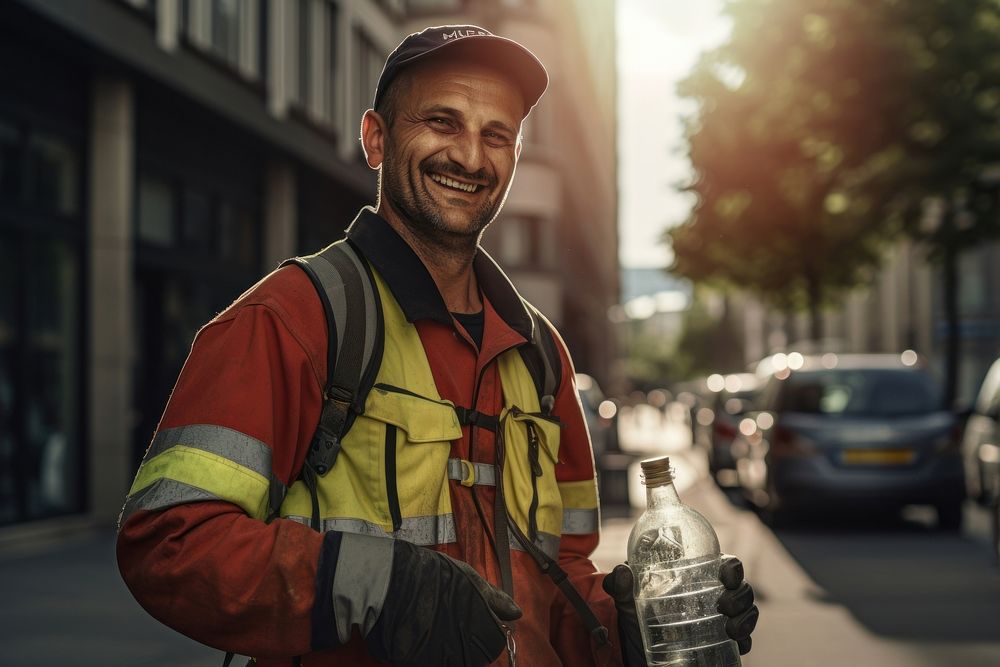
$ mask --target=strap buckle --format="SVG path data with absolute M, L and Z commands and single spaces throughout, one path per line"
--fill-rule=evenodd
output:
M 464 472 L 463 477 L 460 481 L 461 485 L 468 487 L 474 486 L 476 482 L 476 468 L 470 461 L 463 459 L 459 459 L 459 460 Z

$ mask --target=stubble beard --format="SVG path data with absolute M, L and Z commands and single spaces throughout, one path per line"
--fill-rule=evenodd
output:
M 497 216 L 507 196 L 499 200 L 488 198 L 469 215 L 467 224 L 460 228 L 449 226 L 440 208 L 426 191 L 423 176 L 429 169 L 423 162 L 419 168 L 410 172 L 408 178 L 392 166 L 400 164 L 393 156 L 388 156 L 382 166 L 381 196 L 387 198 L 392 207 L 399 213 L 410 231 L 426 245 L 449 253 L 454 252 L 468 253 L 475 250 L 484 230 Z M 446 174 L 448 169 L 438 169 Z

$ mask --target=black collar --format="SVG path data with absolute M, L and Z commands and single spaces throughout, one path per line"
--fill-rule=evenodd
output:
M 347 230 L 347 238 L 371 263 L 385 281 L 409 322 L 428 319 L 452 326 L 453 320 L 432 278 L 421 260 L 391 226 L 370 207 L 363 207 Z M 495 310 L 508 325 L 527 340 L 532 340 L 532 320 L 520 296 L 503 271 L 480 246 L 472 263 L 480 288 Z

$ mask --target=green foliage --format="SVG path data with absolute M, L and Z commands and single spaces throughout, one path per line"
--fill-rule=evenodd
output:
M 698 197 L 690 219 L 667 233 L 675 252 L 674 272 L 699 282 L 750 289 L 782 309 L 819 308 L 872 276 L 885 242 L 903 231 L 932 243 L 972 244 L 996 232 L 996 189 L 982 184 L 984 171 L 1000 161 L 1000 5 L 993 0 L 731 0 L 726 7 L 734 28 L 729 42 L 704 56 L 679 91 L 699 104 L 697 113 L 687 123 L 689 154 L 697 176 L 687 188 Z M 929 197 L 966 208 L 961 224 L 926 225 L 925 205 Z

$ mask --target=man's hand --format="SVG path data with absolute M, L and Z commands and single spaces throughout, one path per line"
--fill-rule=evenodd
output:
M 720 596 L 717 608 L 720 613 L 727 617 L 726 626 L 727 635 L 737 643 L 741 655 L 748 653 L 751 647 L 751 635 L 760 613 L 754 602 L 753 590 L 743 578 L 744 574 L 742 563 L 736 557 L 724 556 L 720 569 L 719 578 L 725 589 Z M 603 579 L 603 589 L 614 599 L 618 615 L 619 633 L 625 667 L 647 667 L 633 592 L 633 574 L 628 564 L 620 564 Z
M 726 590 L 720 595 L 717 607 L 719 612 L 727 617 L 726 631 L 730 638 L 736 641 L 742 656 L 751 650 L 751 635 L 759 616 L 759 610 L 754 603 L 754 593 L 752 588 L 744 579 L 744 569 L 740 560 L 732 556 L 723 556 L 719 577 Z
M 603 588 L 614 600 L 618 615 L 618 625 L 622 656 L 625 667 L 647 667 L 644 648 L 638 622 L 633 590 L 633 574 L 628 564 L 619 564 L 603 579 Z
M 399 667 L 425 665 L 444 665 L 456 667 L 479 667 L 487 665 L 499 656 L 506 644 L 506 634 L 501 624 L 520 618 L 522 611 L 508 595 L 490 585 L 469 565 L 428 549 L 397 539 L 393 545 L 394 550 L 391 577 L 379 619 L 365 639 L 372 655 Z

